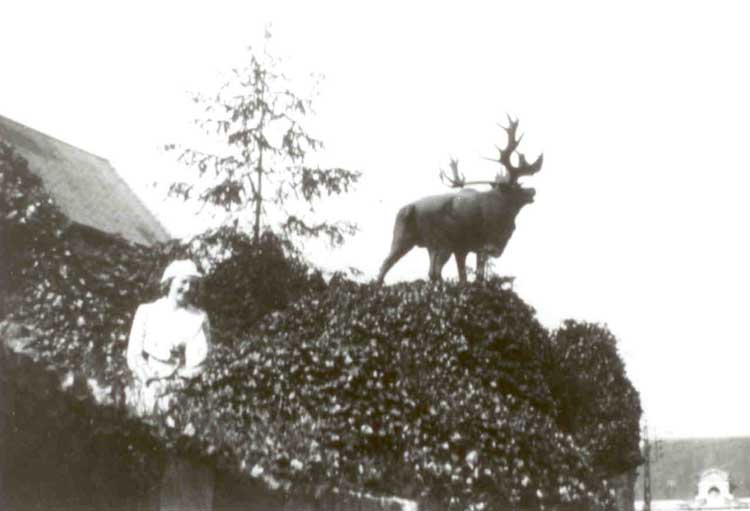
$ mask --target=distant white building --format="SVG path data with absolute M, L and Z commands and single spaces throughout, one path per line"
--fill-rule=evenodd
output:
M 651 499 L 651 511 L 725 511 L 741 509 L 750 509 L 750 497 L 736 498 L 732 493 L 732 484 L 730 474 L 723 470 L 716 468 L 711 468 L 701 472 L 697 486 L 697 494 L 693 499 L 687 500 L 665 499 Z M 635 507 L 637 511 L 644 510 L 644 500 L 637 500 Z
M 679 510 L 709 510 L 742 509 L 744 505 L 750 503 L 750 437 L 733 437 L 729 438 L 700 438 L 662 439 L 652 444 L 652 460 L 650 468 L 651 510 L 656 511 Z M 635 488 L 635 510 L 643 509 L 644 488 L 643 467 L 641 465 Z

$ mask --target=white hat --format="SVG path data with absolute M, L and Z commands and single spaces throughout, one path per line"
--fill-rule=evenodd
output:
M 185 259 L 183 260 L 175 260 L 167 266 L 161 279 L 161 284 L 172 278 L 180 276 L 185 276 L 189 277 L 202 278 L 202 274 L 193 261 Z

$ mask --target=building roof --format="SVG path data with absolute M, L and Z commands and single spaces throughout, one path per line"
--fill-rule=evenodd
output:
M 659 440 L 656 446 L 652 443 L 651 482 L 652 500 L 671 499 L 689 500 L 697 496 L 699 479 L 709 469 L 718 469 L 727 473 L 732 483 L 732 493 L 737 498 L 750 497 L 750 437 L 734 437 L 736 438 L 670 439 Z M 641 466 L 636 484 L 636 500 L 643 500 L 643 466 Z
M 47 191 L 62 211 L 70 220 L 110 234 L 119 235 L 132 242 L 148 245 L 169 240 L 169 234 L 107 160 L 32 129 L 0 115 L 0 138 L 11 144 L 18 153 L 28 161 L 30 170 L 41 179 Z

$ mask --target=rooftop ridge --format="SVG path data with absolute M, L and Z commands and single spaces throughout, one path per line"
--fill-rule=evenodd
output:
M 64 145 L 78 152 L 84 153 L 88 155 L 96 158 L 111 165 L 108 159 L 92 152 L 81 148 L 63 140 L 16 121 L 0 114 L 0 121 L 8 122 L 26 130 L 32 131 L 34 133 L 47 138 Z
M 117 180 L 124 186 L 131 191 L 135 199 L 144 210 L 151 212 L 151 216 L 156 225 L 168 240 L 174 237 L 171 233 L 164 225 L 157 215 L 148 208 L 146 204 L 140 196 L 120 174 L 117 170 L 111 163 L 109 160 L 104 160 L 112 169 Z
M 89 161 L 93 165 L 92 169 L 103 177 L 110 180 L 125 191 L 127 195 L 127 200 L 132 201 L 136 207 L 132 211 L 133 219 L 143 226 L 154 231 L 147 238 L 142 231 L 139 235 L 145 239 L 153 236 L 158 243 L 161 237 L 166 241 L 174 237 L 157 215 L 149 208 L 141 197 L 112 164 L 110 160 L 92 152 L 81 148 L 58 138 L 47 134 L 0 114 L 0 125 L 5 125 L 18 136 L 23 137 L 33 144 L 37 144 L 36 138 L 47 141 L 52 144 L 59 144 L 63 152 L 68 154 L 64 161 L 71 162 L 70 158 L 81 158 Z M 133 229 L 140 230 L 137 224 L 132 224 Z M 127 239 L 131 242 L 136 242 L 135 240 Z M 103 171 L 106 166 L 107 171 Z

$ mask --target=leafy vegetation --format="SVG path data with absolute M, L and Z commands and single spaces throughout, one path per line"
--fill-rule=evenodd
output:
M 243 357 L 231 361 L 217 360 L 204 383 L 211 400 L 183 401 L 184 422 L 196 423 L 207 416 L 208 407 L 221 409 L 239 429 L 223 431 L 246 467 L 285 488 L 314 492 L 331 485 L 347 489 L 396 494 L 460 509 L 474 503 L 505 508 L 509 504 L 529 506 L 564 501 L 583 503 L 608 496 L 595 478 L 591 461 L 572 436 L 558 428 L 553 417 L 557 405 L 546 385 L 542 365 L 534 353 L 548 342 L 546 331 L 533 318 L 533 311 L 497 279 L 482 288 L 418 283 L 380 288 L 343 281 L 334 283 L 323 293 L 307 297 L 263 321 L 255 335 L 240 344 Z M 206 430 L 210 430 L 210 420 L 204 420 Z
M 162 470 L 165 446 L 148 425 L 129 417 L 122 408 L 100 406 L 84 392 L 61 390 L 59 377 L 31 359 L 0 350 L 0 477 L 0 508 L 16 510 L 27 509 L 137 509 L 144 496 L 152 492 Z
M 594 464 L 603 476 L 610 477 L 621 474 L 642 462 L 638 447 L 641 410 L 639 395 L 627 378 L 623 362 L 617 351 L 617 339 L 605 328 L 596 324 L 568 320 L 558 329 L 552 333 L 552 344 L 546 358 L 547 381 L 558 404 L 558 423 L 563 430 L 574 434 L 577 441 L 591 453 Z

